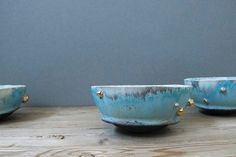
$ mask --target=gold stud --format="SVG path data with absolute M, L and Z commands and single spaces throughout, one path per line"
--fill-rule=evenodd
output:
M 220 90 L 220 91 L 222 94 L 226 94 L 227 91 L 225 87 L 221 87 Z
M 207 99 L 205 98 L 204 97 L 203 102 L 208 105 L 209 103 Z
M 184 108 L 178 103 L 176 103 L 175 106 L 177 109 L 177 113 L 175 113 L 179 116 L 182 116 L 185 112 Z
M 194 104 L 194 100 L 190 98 L 190 100 L 189 98 L 187 102 L 188 106 L 193 106 Z
M 29 96 L 27 95 L 23 97 L 22 103 L 27 103 L 29 100 Z
M 97 91 L 96 94 L 100 99 L 102 99 L 104 95 L 103 91 Z

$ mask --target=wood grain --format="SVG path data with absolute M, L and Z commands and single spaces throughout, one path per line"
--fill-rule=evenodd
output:
M 183 117 L 180 123 L 152 133 L 138 134 L 127 133 L 101 121 L 99 113 L 95 106 L 84 106 L 80 107 L 67 107 L 62 108 L 38 107 L 24 107 L 6 119 L 0 121 L 0 156 L 18 156 L 52 157 L 63 157 L 67 156 L 72 157 L 108 157 L 115 156 L 119 157 L 128 156 L 144 157 L 142 156 L 160 157 L 193 156 L 197 157 L 218 156 L 220 157 L 225 156 L 231 157 L 236 156 L 236 115 L 226 116 L 216 116 L 206 115 L 199 112 L 194 108 L 190 109 L 188 113 Z

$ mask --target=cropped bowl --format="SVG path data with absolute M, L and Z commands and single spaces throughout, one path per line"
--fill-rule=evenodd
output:
M 236 110 L 236 77 L 201 77 L 199 78 L 188 78 L 184 80 L 185 84 L 187 85 L 191 85 L 193 88 L 192 93 L 191 95 L 195 102 L 195 105 L 199 108 L 204 110 L 227 111 L 231 111 Z
M 192 87 L 185 85 L 112 85 L 110 86 L 92 86 L 91 88 L 92 94 L 94 101 L 101 113 L 102 120 L 108 123 L 131 130 L 134 130 L 140 128 L 153 128 L 177 123 L 180 119 L 179 116 L 183 114 L 187 105 L 193 102 L 189 100 Z
M 28 101 L 28 96 L 24 95 L 26 94 L 26 86 L 24 85 L 0 85 L 0 118 L 3 118 L 9 115 L 19 108 L 22 102 L 25 103 Z

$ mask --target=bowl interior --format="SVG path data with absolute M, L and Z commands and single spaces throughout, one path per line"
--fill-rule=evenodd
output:
M 169 85 L 105 85 L 93 86 L 90 87 L 94 88 L 191 88 L 191 86 L 189 85 L 171 84 L 167 84 Z
M 18 88 L 25 88 L 27 86 L 23 85 L 0 85 L 0 91 L 1 89 L 5 89 Z
M 195 78 L 186 78 L 185 81 L 228 81 L 226 80 L 231 81 L 236 81 L 236 77 L 199 77 Z

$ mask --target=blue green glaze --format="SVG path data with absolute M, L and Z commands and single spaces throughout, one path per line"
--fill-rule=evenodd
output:
M 176 113 L 177 113 L 177 108 L 175 107 L 175 103 L 179 103 L 182 107 L 186 108 L 187 104 L 187 100 L 190 98 L 190 94 L 191 86 L 177 85 L 151 85 L 143 86 L 141 85 L 137 86 L 92 86 L 91 89 L 93 98 L 95 103 L 99 109 L 102 116 L 102 120 L 113 124 L 131 126 L 159 126 L 173 124 L 179 122 L 179 118 Z M 97 91 L 103 91 L 104 95 L 101 99 L 96 94 Z
M 192 85 L 193 88 L 192 95 L 191 95 L 195 102 L 196 106 L 202 109 L 211 110 L 236 110 L 236 77 L 204 77 L 200 78 L 189 78 L 184 80 L 186 85 Z M 221 88 L 225 88 L 227 92 L 221 92 Z M 207 103 L 203 101 L 206 99 Z
M 25 97 L 26 90 L 26 86 L 22 85 L 0 85 L 0 115 L 2 115 L 10 113 L 18 109 L 20 106 L 22 102 L 24 95 Z

